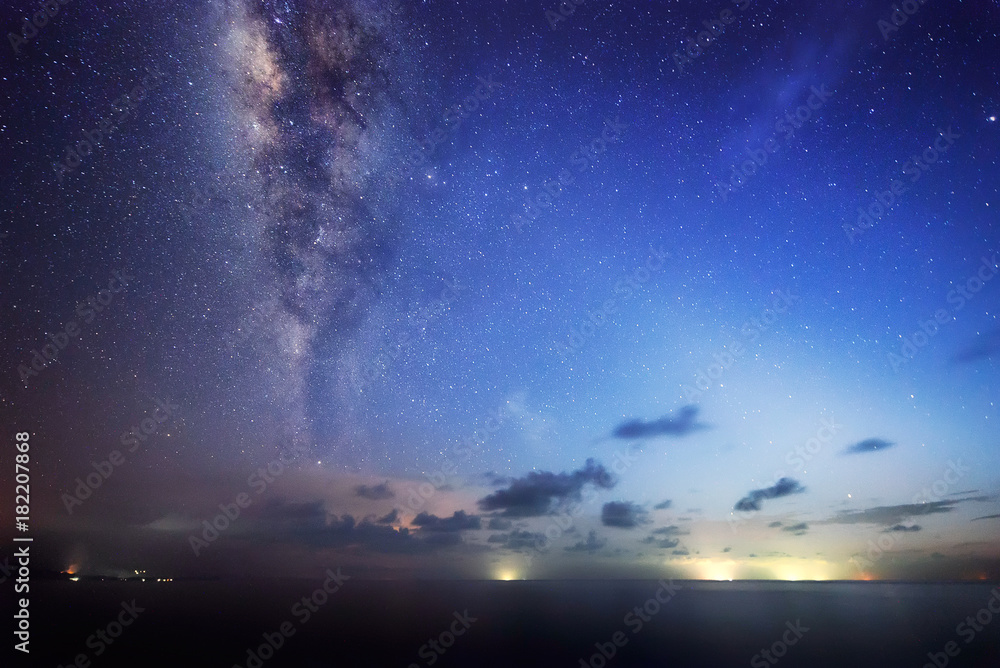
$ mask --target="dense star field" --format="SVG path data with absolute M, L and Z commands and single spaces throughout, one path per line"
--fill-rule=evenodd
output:
M 338 569 L 354 580 L 646 580 L 714 580 L 1000 581 L 1000 279 L 999 5 L 995 0 L 810 3 L 739 0 L 614 3 L 558 1 L 250 0 L 108 3 L 16 0 L 1 9 L 0 194 L 0 412 L 5 426 L 0 513 L 4 580 L 16 573 L 15 551 L 30 544 L 32 578 L 170 579 L 299 578 L 312 590 Z M 985 606 L 989 587 L 968 598 Z

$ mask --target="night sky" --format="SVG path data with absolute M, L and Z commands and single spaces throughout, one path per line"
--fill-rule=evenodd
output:
M 116 575 L 140 570 L 172 576 L 314 573 L 334 563 L 362 578 L 677 577 L 711 579 L 979 579 L 1000 577 L 1000 278 L 999 4 L 995 1 L 902 3 L 914 13 L 895 16 L 890 2 L 774 3 L 757 0 L 624 3 L 492 2 L 296 0 L 109 4 L 72 0 L 23 38 L 20 25 L 40 4 L 18 0 L 0 11 L 6 39 L 0 50 L 0 306 L 2 313 L 0 412 L 11 445 L 16 432 L 31 433 L 31 523 L 36 563 L 75 574 Z M 13 534 L 13 445 L 3 457 L 3 534 Z

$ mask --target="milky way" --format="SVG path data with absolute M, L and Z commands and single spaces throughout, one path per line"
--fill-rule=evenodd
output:
M 402 115 L 400 73 L 406 71 L 398 56 L 399 19 L 389 9 L 345 3 L 313 1 L 292 3 L 250 3 L 231 7 L 230 27 L 224 43 L 235 94 L 235 112 L 249 131 L 246 149 L 264 195 L 264 215 L 258 231 L 276 281 L 276 304 L 269 308 L 279 366 L 288 370 L 285 400 L 293 433 L 308 433 L 312 426 L 332 425 L 330 417 L 344 407 L 347 384 L 336 377 L 349 372 L 341 356 L 344 346 L 378 296 L 380 282 L 397 245 L 401 224 L 393 201 L 394 193 L 385 178 L 386 147 L 398 141 Z

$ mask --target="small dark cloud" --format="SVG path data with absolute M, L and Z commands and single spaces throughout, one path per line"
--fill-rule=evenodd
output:
M 585 552 L 592 553 L 597 551 L 604 547 L 606 543 L 606 539 L 598 539 L 595 531 L 591 530 L 588 535 L 586 541 L 581 541 L 570 547 L 563 548 L 569 552 Z
M 615 482 L 605 467 L 588 458 L 584 467 L 571 473 L 531 472 L 521 478 L 514 479 L 507 488 L 499 490 L 479 500 L 478 505 L 483 511 L 502 510 L 505 517 L 527 517 L 540 516 L 552 511 L 554 507 L 568 502 L 580 500 L 583 487 L 587 484 L 606 489 L 613 487 Z
M 741 499 L 735 504 L 734 509 L 742 511 L 760 511 L 762 500 L 777 498 L 804 492 L 805 488 L 797 481 L 791 478 L 784 477 L 780 479 L 771 487 L 754 490 L 750 491 L 747 496 Z
M 922 527 L 919 525 L 911 525 L 898 524 L 886 529 L 885 532 L 918 532 L 922 530 Z
M 782 528 L 782 531 L 788 532 L 792 533 L 797 536 L 806 534 L 809 528 L 807 523 L 799 523 L 787 526 Z
M 758 555 L 754 553 L 751 553 L 747 556 L 750 558 L 757 558 Z
M 895 445 L 895 442 L 891 442 L 880 438 L 869 438 L 854 444 L 846 448 L 843 452 L 845 454 L 857 454 L 873 452 L 886 449 Z
M 672 504 L 672 500 L 668 499 L 654 505 L 652 509 L 657 510 L 669 509 Z
M 397 509 L 393 509 L 391 512 L 380 518 L 375 521 L 376 524 L 393 524 L 399 522 L 399 514 Z
M 970 521 L 984 520 L 991 519 L 996 519 L 1000 518 L 1000 514 L 994 514 L 992 515 L 982 516 L 974 518 Z
M 381 484 L 372 486 L 362 484 L 355 487 L 355 492 L 357 496 L 371 500 L 383 500 L 395 497 L 395 493 L 391 490 L 387 480 Z
M 474 515 L 467 515 L 465 511 L 458 510 L 450 517 L 443 518 L 424 512 L 417 515 L 411 523 L 425 531 L 438 532 L 451 532 L 481 529 L 481 517 Z
M 996 329 L 979 335 L 973 343 L 960 350 L 953 358 L 953 362 L 958 363 L 969 363 L 1000 356 L 1000 329 Z
M 613 435 L 618 438 L 627 439 L 645 438 L 659 436 L 683 436 L 700 429 L 706 428 L 706 425 L 696 422 L 696 417 L 700 409 L 695 405 L 688 405 L 679 409 L 677 417 L 665 416 L 650 422 L 634 419 L 621 424 L 614 430 Z
M 668 549 L 677 547 L 679 544 L 679 538 L 664 538 L 660 539 L 655 536 L 651 535 L 641 540 L 642 544 L 650 544 L 662 549 Z
M 733 549 L 730 547 L 725 547 L 722 551 L 723 553 L 727 553 L 731 551 Z
M 677 556 L 687 556 L 691 553 L 686 549 L 683 548 L 679 549 L 673 550 L 671 554 Z
M 775 528 L 783 526 L 783 522 L 781 521 L 773 521 L 767 525 L 770 528 Z
M 642 507 L 630 502 L 609 502 L 604 504 L 602 509 L 601 520 L 603 525 L 611 527 L 624 528 L 633 528 L 642 524 L 649 523 L 648 514 Z
M 672 536 L 683 535 L 690 535 L 690 530 L 680 528 L 676 525 L 669 525 L 671 526 L 661 527 L 653 530 L 651 534 L 658 535 Z
M 505 531 L 510 529 L 513 523 L 511 520 L 505 519 L 498 517 L 491 517 L 488 524 L 488 529 L 492 530 Z

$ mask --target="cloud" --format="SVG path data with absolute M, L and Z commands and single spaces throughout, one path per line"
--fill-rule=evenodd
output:
M 658 535 L 674 536 L 681 535 L 689 535 L 691 531 L 683 529 L 676 525 L 669 525 L 671 526 L 661 527 L 653 530 L 651 534 Z
M 375 520 L 375 524 L 393 524 L 399 522 L 399 513 L 397 509 L 393 509 L 391 512 L 382 517 Z
M 631 502 L 609 502 L 604 504 L 602 509 L 601 520 L 603 525 L 611 527 L 624 528 L 631 528 L 651 522 L 648 518 L 648 513 L 640 506 Z
M 843 451 L 843 454 L 858 454 L 879 451 L 895 446 L 895 442 L 891 442 L 880 438 L 870 438 L 861 441 L 850 446 Z
M 447 518 L 442 518 L 432 514 L 422 512 L 415 517 L 412 524 L 420 527 L 423 531 L 444 532 L 450 532 L 481 529 L 481 517 L 474 515 L 467 515 L 465 511 L 459 510 L 454 512 L 452 516 Z
M 521 478 L 514 479 L 509 487 L 497 491 L 479 500 L 478 505 L 483 511 L 502 510 L 505 517 L 531 517 L 544 515 L 560 504 L 580 500 L 581 490 L 588 483 L 600 488 L 609 489 L 615 485 L 615 481 L 603 465 L 598 464 L 592 459 L 588 459 L 584 467 L 570 473 L 532 472 Z
M 488 529 L 492 530 L 505 531 L 510 529 L 513 523 L 512 521 L 498 517 L 491 517 L 488 524 Z
M 509 484 L 513 479 L 508 476 L 501 475 L 493 471 L 489 471 L 483 474 L 484 478 L 486 479 L 490 486 L 496 486 Z
M 546 541 L 545 535 L 540 533 L 533 533 L 523 530 L 516 529 L 509 533 L 495 534 L 490 536 L 487 542 L 498 544 L 510 550 L 519 551 L 526 549 L 545 545 Z
M 974 518 L 970 521 L 984 520 L 989 519 L 996 519 L 1000 518 L 1000 514 L 994 514 L 992 515 L 982 516 Z
M 732 547 L 725 547 L 722 551 L 723 553 L 727 553 L 731 551 L 732 549 Z
M 672 551 L 672 555 L 679 556 L 688 556 L 690 553 L 687 549 L 683 548 L 679 549 L 677 549 Z
M 809 527 L 807 523 L 799 523 L 783 527 L 782 530 L 783 531 L 792 533 L 797 536 L 803 535 L 807 533 Z
M 845 524 L 874 524 L 889 527 L 899 524 L 903 524 L 906 519 L 917 516 L 923 516 L 950 512 L 960 503 L 971 501 L 989 501 L 992 497 L 978 496 L 962 499 L 948 500 L 914 504 L 903 504 L 892 506 L 883 506 L 860 510 L 840 511 L 830 519 L 824 521 L 824 523 Z
M 304 545 L 316 548 L 339 548 L 348 547 L 378 553 L 417 554 L 462 544 L 461 536 L 457 533 L 444 538 L 432 533 L 425 537 L 415 535 L 405 528 L 398 529 L 366 520 L 359 522 L 350 514 L 339 515 L 326 513 L 323 501 L 304 503 L 288 503 L 280 499 L 272 499 L 262 507 L 258 516 L 248 515 L 245 521 L 240 519 L 240 532 L 232 534 L 232 538 L 248 539 L 256 543 L 266 541 Z
M 760 511 L 762 500 L 777 498 L 804 492 L 805 488 L 797 481 L 791 478 L 783 477 L 770 487 L 750 491 L 745 497 L 741 499 L 735 504 L 734 509 L 742 511 Z
M 953 358 L 953 362 L 958 363 L 970 363 L 998 356 L 1000 353 L 1000 328 L 977 336 L 975 342 L 959 351 Z
M 679 416 L 675 418 L 664 416 L 655 421 L 647 422 L 638 419 L 634 419 L 621 424 L 614 430 L 613 435 L 618 438 L 627 439 L 643 438 L 659 436 L 683 436 L 696 430 L 703 429 L 707 426 L 694 421 L 700 409 L 695 405 L 687 405 L 678 410 Z
M 922 530 L 922 527 L 919 525 L 909 525 L 897 524 L 885 530 L 885 532 L 918 532 Z
M 680 542 L 678 538 L 665 538 L 659 539 L 655 536 L 651 535 L 640 541 L 645 544 L 650 544 L 662 549 L 668 549 L 677 547 Z
M 604 547 L 607 541 L 604 539 L 598 539 L 595 531 L 591 530 L 588 535 L 586 541 L 577 542 L 574 546 L 563 548 L 568 552 L 587 552 L 592 553 L 597 551 Z
M 395 497 L 395 493 L 389 488 L 388 481 L 385 481 L 384 483 L 372 486 L 362 484 L 355 487 L 355 492 L 357 496 L 371 500 L 383 500 Z
M 668 499 L 654 505 L 652 509 L 657 510 L 669 509 L 672 504 L 672 500 Z
M 775 528 L 780 527 L 784 524 L 783 523 L 782 521 L 773 521 L 767 525 L 770 528 Z

